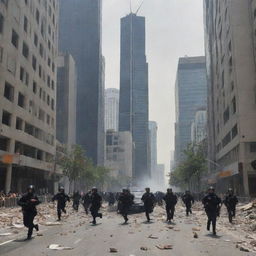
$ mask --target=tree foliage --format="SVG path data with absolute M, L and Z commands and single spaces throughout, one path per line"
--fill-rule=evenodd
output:
M 182 188 L 191 188 L 191 184 L 192 180 L 195 184 L 194 185 L 198 186 L 198 190 L 200 187 L 200 180 L 202 176 L 202 175 L 206 170 L 206 160 L 204 156 L 203 148 L 200 145 L 195 147 L 192 145 L 188 145 L 187 149 L 185 150 L 184 151 L 184 161 L 181 162 L 170 175 L 170 184 L 173 185 L 178 186 Z

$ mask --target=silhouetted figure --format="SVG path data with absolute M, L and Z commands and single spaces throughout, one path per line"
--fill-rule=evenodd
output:
M 147 222 L 150 222 L 150 218 L 149 214 L 152 213 L 154 208 L 155 202 L 156 201 L 155 198 L 154 194 L 150 192 L 150 188 L 146 188 L 145 191 L 146 191 L 143 195 L 141 199 L 143 201 L 144 205 L 145 213 L 147 220 Z
M 167 220 L 169 222 L 171 222 L 172 219 L 173 221 L 175 209 L 175 205 L 177 204 L 178 199 L 177 197 L 173 192 L 171 188 L 169 188 L 168 187 L 167 192 L 163 198 L 163 200 L 164 200 L 166 204 L 166 208 Z
M 78 211 L 79 207 L 79 203 L 80 203 L 81 196 L 79 192 L 80 191 L 76 191 L 75 193 L 74 191 L 73 198 L 73 209 L 77 211 Z
M 194 204 L 194 199 L 190 192 L 191 191 L 186 191 L 184 195 L 182 196 L 182 200 L 184 203 L 186 207 L 186 216 L 189 216 L 189 213 L 192 214 L 192 204 Z
M 119 212 L 123 217 L 125 221 L 125 225 L 128 221 L 128 213 L 131 206 L 133 202 L 131 195 L 127 189 L 123 189 L 123 190 L 119 197 L 118 202 L 118 210 Z
M 238 200 L 236 196 L 234 194 L 232 188 L 229 188 L 228 193 L 223 201 L 223 202 L 227 209 L 229 218 L 229 222 L 232 223 L 232 218 L 236 216 L 236 205 L 238 204 Z
M 91 204 L 90 211 L 93 218 L 92 224 L 93 223 L 95 226 L 96 222 L 96 218 L 98 217 L 102 218 L 102 213 L 99 213 L 99 210 L 101 206 L 102 201 L 102 197 L 99 195 L 96 187 L 94 187 L 93 189 L 92 187 L 92 192 L 90 198 Z

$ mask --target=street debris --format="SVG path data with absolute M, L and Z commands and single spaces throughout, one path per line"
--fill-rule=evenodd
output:
M 148 249 L 149 248 L 143 246 L 139 248 L 141 249 L 139 250 L 147 251 Z
M 156 245 L 157 248 L 161 250 L 169 250 L 173 249 L 173 246 L 171 245 Z
M 0 236 L 8 236 L 14 234 L 12 233 L 0 233 Z
M 158 237 L 151 234 L 151 235 L 148 236 L 148 238 L 153 239 L 158 239 Z
M 193 237 L 197 239 L 198 237 L 198 236 L 197 232 L 193 232 Z
M 58 244 L 52 244 L 48 246 L 48 249 L 55 250 L 71 250 L 74 248 L 70 247 L 64 247 Z
M 110 248 L 110 253 L 117 253 L 119 251 L 115 248 Z

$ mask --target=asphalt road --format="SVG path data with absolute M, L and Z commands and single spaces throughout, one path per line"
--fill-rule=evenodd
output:
M 107 212 L 105 209 L 103 219 L 99 219 L 96 227 L 90 224 L 90 218 L 83 213 L 81 208 L 80 213 L 75 213 L 69 209 L 70 215 L 61 222 L 61 225 L 55 226 L 46 226 L 40 225 L 39 236 L 35 235 L 31 241 L 23 241 L 26 236 L 26 231 L 16 237 L 1 237 L 0 242 L 0 255 L 3 256 L 38 256 L 45 255 L 100 256 L 112 255 L 123 256 L 138 256 L 142 255 L 153 256 L 159 255 L 192 256 L 199 256 L 203 255 L 216 256 L 243 256 L 250 256 L 255 254 L 247 252 L 243 252 L 236 248 L 236 238 L 222 230 L 218 232 L 218 236 L 214 237 L 205 230 L 204 221 L 197 218 L 193 215 L 190 217 L 185 217 L 181 207 L 177 212 L 174 224 L 168 225 L 164 220 L 164 209 L 158 207 L 152 216 L 153 220 L 151 224 L 145 223 L 144 214 L 133 215 L 129 217 L 129 225 L 122 225 L 123 219 L 114 212 Z M 59 244 L 59 245 L 73 248 L 70 250 L 52 250 L 47 247 L 52 244 Z M 174 249 L 168 250 L 161 250 L 156 246 L 172 245 Z M 198 238 L 193 238 L 193 228 L 197 232 Z M 110 253 L 110 248 L 118 249 L 116 253 Z M 144 246 L 146 250 L 141 250 Z

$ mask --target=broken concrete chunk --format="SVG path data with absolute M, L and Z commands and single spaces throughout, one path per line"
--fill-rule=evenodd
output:
M 110 253 L 117 253 L 119 251 L 115 248 L 110 248 Z
M 173 246 L 171 245 L 156 245 L 157 248 L 161 250 L 168 250 L 173 249 Z
M 64 247 L 58 244 L 52 244 L 48 246 L 48 249 L 55 250 L 71 250 L 74 248 L 70 247 Z

